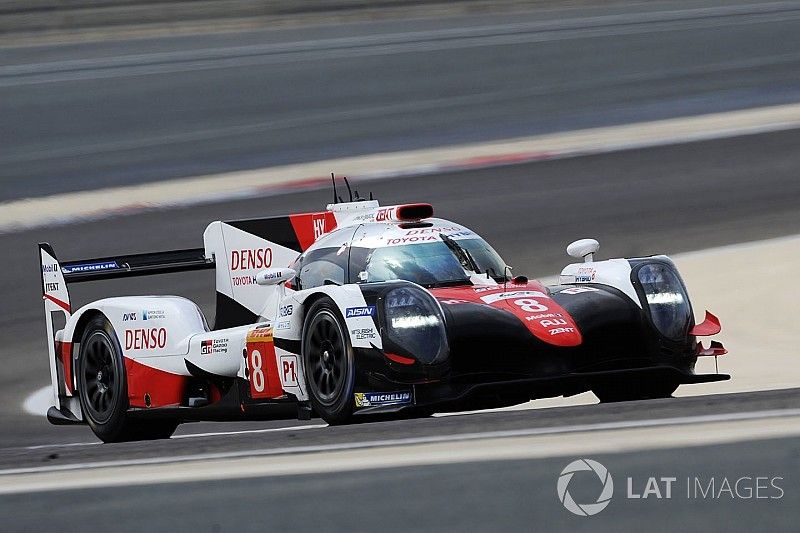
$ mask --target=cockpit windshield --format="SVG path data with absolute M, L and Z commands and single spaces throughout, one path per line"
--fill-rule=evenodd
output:
M 410 281 L 426 287 L 456 285 L 470 283 L 467 271 L 477 269 L 476 273 L 488 275 L 498 281 L 503 279 L 505 264 L 498 254 L 481 238 L 474 239 L 444 240 L 426 243 L 376 248 L 368 252 L 364 270 L 358 274 L 358 281 L 363 282 L 387 281 L 400 279 Z

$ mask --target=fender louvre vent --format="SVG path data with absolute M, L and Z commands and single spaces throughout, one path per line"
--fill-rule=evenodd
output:
M 398 219 L 406 221 L 415 221 L 431 217 L 433 214 L 433 207 L 429 204 L 406 204 L 408 205 L 403 205 L 397 208 L 396 215 Z

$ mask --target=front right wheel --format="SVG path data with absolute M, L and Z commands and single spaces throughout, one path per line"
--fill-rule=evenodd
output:
M 347 423 L 351 419 L 354 409 L 354 393 L 355 373 L 354 356 L 342 317 L 333 301 L 329 297 L 324 297 L 314 303 L 306 315 L 303 331 L 302 353 L 304 364 L 305 379 L 312 408 L 323 420 L 332 425 Z

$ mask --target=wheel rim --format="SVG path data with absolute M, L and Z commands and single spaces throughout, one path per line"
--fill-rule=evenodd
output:
M 82 349 L 83 356 L 82 367 L 84 384 L 83 391 L 84 399 L 92 417 L 97 423 L 102 423 L 108 420 L 113 414 L 117 395 L 117 388 L 118 378 L 114 358 L 113 346 L 107 336 L 101 332 L 95 332 L 86 340 Z
M 347 374 L 347 356 L 344 337 L 337 320 L 329 311 L 323 310 L 315 316 L 309 328 L 310 333 L 308 337 L 307 354 L 310 382 L 319 401 L 325 405 L 332 405 L 338 400 L 345 385 Z

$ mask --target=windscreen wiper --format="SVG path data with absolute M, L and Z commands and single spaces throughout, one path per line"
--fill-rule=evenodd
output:
M 478 266 L 474 259 L 469 252 L 469 251 L 462 247 L 453 239 L 449 236 L 443 233 L 439 233 L 440 237 L 448 247 L 454 254 L 464 268 L 480 275 L 480 271 Z

